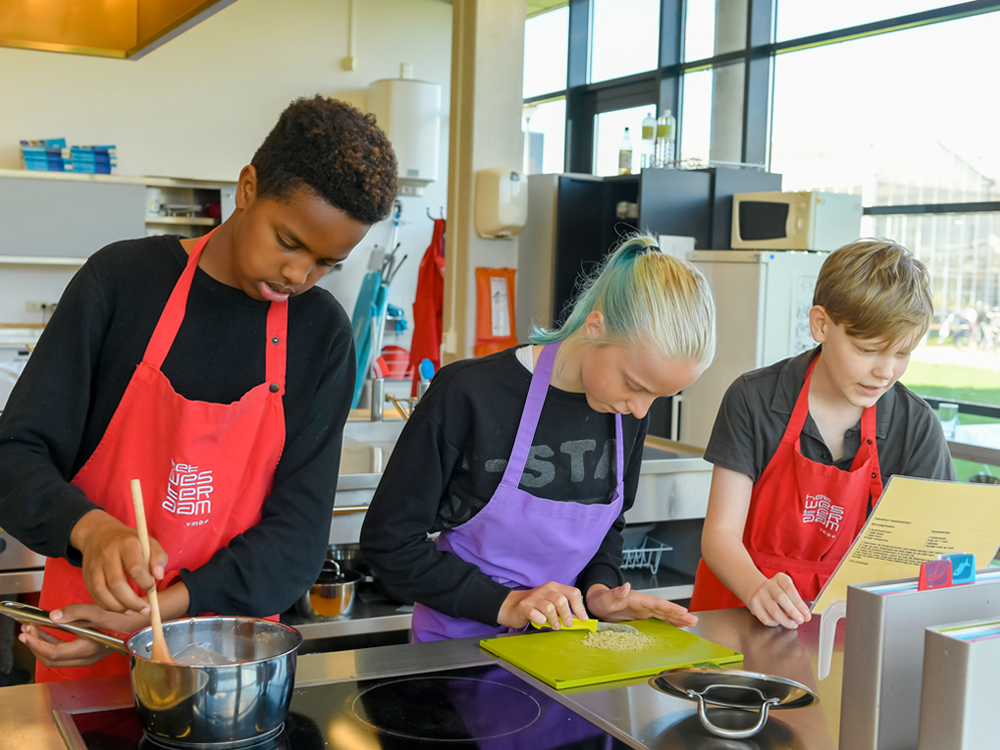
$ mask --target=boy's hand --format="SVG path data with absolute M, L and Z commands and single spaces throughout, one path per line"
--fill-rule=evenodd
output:
M 58 668 L 89 666 L 110 654 L 111 650 L 95 642 L 82 637 L 67 641 L 63 641 L 51 635 L 35 625 L 21 625 L 19 640 L 29 648 L 37 660 L 47 667 Z
M 144 591 L 151 589 L 157 580 L 162 580 L 168 556 L 154 538 L 150 538 L 150 565 L 146 567 L 137 533 L 104 511 L 96 509 L 84 514 L 71 533 L 71 542 L 83 555 L 82 575 L 88 592 L 95 603 L 106 610 L 121 613 L 128 611 L 148 613 L 148 604 L 133 591 L 129 583 L 129 577 Z
M 20 641 L 26 645 L 45 667 L 56 668 L 90 666 L 110 654 L 111 650 L 84 637 L 76 637 L 72 640 L 63 641 L 35 625 L 21 625 Z M 76 603 L 67 605 L 50 613 L 52 620 L 64 624 L 72 624 L 83 627 L 96 628 L 129 634 L 149 625 L 149 615 L 135 614 L 126 615 L 109 612 L 94 604 L 86 603 Z
M 698 618 L 683 607 L 667 600 L 640 592 L 633 592 L 628 582 L 614 589 L 609 588 L 603 584 L 594 584 L 587 591 L 587 608 L 594 617 L 607 622 L 620 622 L 654 618 L 662 620 L 678 627 L 689 627 L 697 624 Z
M 771 627 L 780 625 L 787 628 L 794 629 L 811 619 L 809 608 L 801 598 L 792 580 L 787 574 L 779 573 L 764 582 L 747 602 L 748 609 L 765 625 Z
M 87 603 L 75 603 L 66 605 L 50 612 L 50 619 L 61 624 L 72 624 L 77 626 L 120 633 L 130 634 L 151 624 L 149 614 L 136 613 L 122 614 L 107 611 L 95 604 Z
M 560 629 L 562 623 L 568 626 L 572 625 L 574 615 L 580 619 L 588 619 L 581 592 L 576 588 L 551 581 L 534 589 L 526 590 L 512 590 L 502 605 L 498 617 L 498 624 L 515 630 L 525 628 L 531 621 L 540 626 L 548 626 L 555 630 Z

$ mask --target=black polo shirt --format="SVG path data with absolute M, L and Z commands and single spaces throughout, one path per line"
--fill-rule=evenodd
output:
M 716 465 L 748 475 L 756 483 L 777 450 L 804 382 L 807 366 L 822 347 L 817 348 L 742 375 L 732 384 L 723 398 L 705 455 L 706 460 Z M 893 475 L 949 480 L 955 480 L 956 476 L 941 424 L 929 404 L 898 382 L 877 401 L 876 414 L 877 449 L 883 484 Z M 849 471 L 861 443 L 860 422 L 846 432 L 844 438 L 844 455 L 835 463 L 810 413 L 806 419 L 800 438 L 801 451 L 804 458 Z

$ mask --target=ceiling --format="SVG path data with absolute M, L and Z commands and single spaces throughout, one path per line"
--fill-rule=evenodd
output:
M 125 59 L 137 59 L 234 2 L 236 0 L 1 0 L 0 5 L 0 46 Z
M 527 0 L 527 17 L 531 17 L 536 16 L 559 7 L 567 6 L 570 0 Z

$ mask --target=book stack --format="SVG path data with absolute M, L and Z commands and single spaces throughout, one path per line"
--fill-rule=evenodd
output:
M 64 155 L 66 148 L 65 138 L 64 139 L 25 140 L 20 141 L 22 155 L 25 169 L 39 171 L 66 171 L 66 162 Z
M 115 174 L 117 170 L 116 146 L 112 145 L 84 146 L 74 146 L 67 148 L 65 138 L 40 140 L 21 140 L 21 150 L 25 168 L 29 170 L 71 172 L 97 174 Z
M 105 145 L 103 146 L 73 146 L 69 151 L 71 166 L 66 168 L 78 173 L 113 174 L 117 173 L 117 164 L 116 149 L 114 145 Z

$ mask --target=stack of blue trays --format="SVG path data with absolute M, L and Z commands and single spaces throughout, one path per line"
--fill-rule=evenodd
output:
M 65 139 L 32 140 L 22 140 L 20 144 L 25 168 L 29 170 L 42 171 L 66 171 L 66 161 L 64 157 L 65 145 Z
M 114 145 L 104 146 L 73 146 L 69 151 L 71 163 L 70 169 L 74 172 L 80 173 L 115 174 L 117 164 L 116 149 Z
M 65 138 L 41 140 L 21 140 L 21 149 L 25 168 L 29 170 L 71 172 L 97 174 L 115 174 L 117 170 L 116 146 L 112 145 L 84 146 L 73 146 L 67 149 Z

